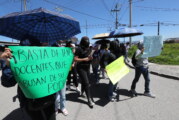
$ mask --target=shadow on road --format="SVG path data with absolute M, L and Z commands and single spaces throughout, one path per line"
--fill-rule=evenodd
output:
M 124 101 L 132 98 L 133 95 L 132 94 L 129 90 L 125 89 L 117 89 L 117 95 L 118 101 Z M 124 96 L 128 97 L 123 99 L 121 98 L 120 98 L 121 95 Z
M 103 106 L 103 107 L 109 103 L 110 102 L 108 98 L 107 98 L 108 84 L 102 83 L 101 83 L 97 85 L 93 84 L 91 87 L 91 91 L 92 91 L 93 98 L 97 98 L 99 100 L 95 101 L 95 103 L 96 105 Z
M 70 90 L 75 92 L 66 94 L 66 100 L 80 103 L 85 104 L 87 104 L 87 100 L 84 100 L 80 99 L 80 95 L 73 90 Z
M 94 75 L 92 74 L 90 75 L 91 93 L 94 99 L 96 105 L 102 106 L 103 107 L 109 103 L 110 101 L 107 96 L 108 90 L 108 81 L 110 80 L 104 79 L 106 80 L 102 79 L 106 82 L 103 82 L 102 82 L 98 84 L 94 83 L 96 82 L 94 78 Z M 125 89 L 119 89 L 119 87 L 116 91 L 117 95 L 117 102 L 118 102 L 130 99 L 134 96 L 132 94 L 129 90 Z M 83 99 L 85 98 L 79 97 L 81 96 L 74 91 L 76 90 L 71 90 L 72 92 L 66 94 L 66 99 L 70 101 L 76 102 L 84 104 L 87 104 L 87 98 Z M 126 96 L 124 97 L 120 98 L 122 97 L 119 96 Z
M 1 120 L 29 120 L 28 115 L 27 117 L 27 113 L 26 115 L 20 108 L 18 108 L 16 109 L 11 112 L 4 118 Z

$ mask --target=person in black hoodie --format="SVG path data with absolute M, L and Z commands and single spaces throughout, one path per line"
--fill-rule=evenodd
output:
M 25 96 L 20 87 L 18 86 L 17 90 L 18 100 L 19 98 L 20 107 L 22 111 L 22 112 L 26 112 L 32 120 L 56 120 L 55 109 L 55 94 L 49 95 L 49 96 L 36 99 L 30 99 L 26 97 Z M 0 58 L 2 66 L 2 74 L 1 79 L 4 80 L 12 80 L 10 81 L 16 83 L 16 81 L 14 77 L 10 68 L 10 60 L 12 57 L 12 53 L 10 49 L 8 48 L 6 48 L 4 52 L 1 54 Z M 27 36 L 25 39 L 20 42 L 20 45 L 25 46 L 42 46 L 45 45 L 41 43 L 36 39 L 32 37 Z M 26 119 L 25 117 L 24 119 Z M 14 85 L 15 87 L 15 84 Z
M 89 47 L 90 41 L 89 43 L 89 38 L 86 36 L 85 36 L 81 38 L 80 45 L 76 50 L 74 59 L 77 63 L 77 71 L 79 75 L 81 81 L 82 87 L 81 93 L 85 92 L 88 100 L 88 104 L 90 108 L 93 108 L 94 103 L 91 95 L 90 88 L 89 78 L 90 72 L 90 68 L 91 60 L 93 59 L 91 55 L 90 56 L 91 52 L 91 49 Z
M 119 57 L 121 56 L 120 53 L 119 45 L 117 41 L 111 41 L 110 44 L 109 51 L 111 52 L 106 51 L 103 55 L 100 61 L 101 66 L 104 66 L 104 68 L 109 64 L 111 63 Z M 107 95 L 110 101 L 114 101 L 116 97 L 116 93 L 114 91 L 116 90 L 117 84 L 117 82 L 114 86 L 111 81 L 109 81 L 108 88 L 108 95 Z

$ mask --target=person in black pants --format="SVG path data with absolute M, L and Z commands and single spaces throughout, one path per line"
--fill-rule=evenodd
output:
M 24 93 L 23 92 L 19 86 L 18 85 L 17 93 L 20 105 L 20 106 L 22 113 L 26 112 L 31 119 L 34 120 L 56 120 L 55 109 L 55 94 L 54 94 L 44 97 L 36 99 L 32 99 L 25 97 Z M 16 82 L 16 81 L 9 66 L 10 61 L 9 63 L 11 56 L 12 58 L 11 50 L 8 48 L 6 48 L 4 52 L 1 54 L 0 58 L 2 65 L 2 74 L 1 79 L 10 80 Z M 31 46 L 40 46 L 43 45 L 39 42 L 36 41 L 39 41 L 34 38 L 28 38 L 21 42 L 20 44 L 24 46 L 26 45 Z M 30 41 L 33 40 L 35 41 Z M 25 117 L 24 119 L 26 119 Z
M 82 87 L 82 91 L 81 91 L 83 94 L 83 90 L 85 92 L 88 100 L 88 104 L 90 108 L 93 108 L 94 103 L 91 95 L 90 88 L 89 78 L 90 72 L 90 66 L 92 58 L 91 54 L 90 56 L 91 50 L 89 47 L 90 41 L 89 43 L 89 38 L 86 36 L 85 36 L 81 38 L 80 45 L 76 50 L 74 59 L 77 63 L 77 71 L 81 80 Z

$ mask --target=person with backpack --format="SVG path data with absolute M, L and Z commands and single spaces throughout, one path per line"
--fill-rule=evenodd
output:
M 149 84 L 150 86 L 150 81 L 149 72 L 148 67 L 149 69 L 148 62 L 148 58 L 144 58 L 142 57 L 144 50 L 144 46 L 142 42 L 139 42 L 137 47 L 139 48 L 135 51 L 135 52 L 132 58 L 132 63 L 135 67 L 135 76 L 132 83 L 131 88 L 131 90 L 130 90 L 133 96 L 136 96 L 137 94 L 136 90 L 135 92 L 136 85 L 142 73 L 143 77 L 144 75 L 145 83 L 145 88 L 144 95 L 147 96 L 155 98 L 155 95 L 152 95 L 150 91 Z

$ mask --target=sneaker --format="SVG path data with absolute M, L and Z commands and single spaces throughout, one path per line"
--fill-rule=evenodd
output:
M 60 113 L 59 110 L 56 110 L 55 113 L 57 115 Z
M 80 97 L 85 98 L 87 97 L 85 95 L 84 92 L 82 93 L 81 91 Z
M 137 92 L 133 89 L 131 89 L 130 92 L 132 93 L 132 97 L 133 97 L 137 96 Z
M 144 92 L 144 96 L 146 96 L 154 98 L 157 97 L 149 92 Z
M 110 95 L 109 99 L 112 103 L 113 102 L 115 101 L 115 97 L 111 96 Z
M 106 77 L 104 76 L 102 76 L 101 79 L 106 79 Z
M 113 97 L 116 97 L 117 95 L 117 93 L 115 92 L 113 92 Z
M 66 116 L 69 114 L 66 108 L 65 107 L 62 111 L 61 109 L 62 114 Z
M 96 83 L 96 85 L 99 85 L 99 80 L 97 80 Z
M 70 91 L 71 89 L 70 85 L 68 85 L 67 84 L 66 89 Z
M 110 98 L 110 101 L 113 102 L 115 101 L 115 98 L 111 97 L 113 98 Z
M 96 104 L 94 102 L 90 101 L 88 101 L 88 105 L 90 108 L 94 108 L 92 107 Z
M 80 87 L 76 87 L 76 91 L 79 95 L 81 93 L 80 89 L 78 88 Z

